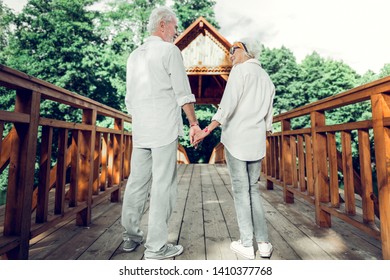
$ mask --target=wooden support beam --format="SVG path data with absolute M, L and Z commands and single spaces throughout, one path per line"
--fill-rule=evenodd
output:
M 390 221 L 389 217 L 390 209 L 390 129 L 384 126 L 384 118 L 389 117 L 390 115 L 390 96 L 387 94 L 376 94 L 371 97 L 373 120 L 374 139 L 375 147 L 375 153 L 377 172 L 378 193 L 380 217 L 382 249 L 383 259 L 390 260 Z

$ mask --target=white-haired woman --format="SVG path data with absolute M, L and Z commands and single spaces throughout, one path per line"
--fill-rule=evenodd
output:
M 269 76 L 262 67 L 258 59 L 261 47 L 256 41 L 249 39 L 244 39 L 233 44 L 230 50 L 230 56 L 233 66 L 220 104 L 217 112 L 213 117 L 211 123 L 204 129 L 195 135 L 194 144 L 199 143 L 216 128 L 221 125 L 222 129 L 221 140 L 225 148 L 225 155 L 231 178 L 234 201 L 240 233 L 240 240 L 232 242 L 230 248 L 235 252 L 249 259 L 255 259 L 253 236 L 257 242 L 260 257 L 270 257 L 273 249 L 268 237 L 268 233 L 258 182 L 260 176 L 261 162 L 265 155 L 266 149 L 266 133 L 272 130 L 272 113 L 275 88 Z

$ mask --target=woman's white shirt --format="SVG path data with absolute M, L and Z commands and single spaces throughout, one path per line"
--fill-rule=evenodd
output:
M 266 148 L 266 131 L 272 131 L 272 121 L 273 101 L 275 93 L 275 87 L 266 71 L 262 68 L 260 62 L 255 59 L 250 59 L 233 67 L 230 74 L 219 108 L 213 118 L 221 124 L 222 130 L 221 141 L 231 154 L 231 155 L 240 160 L 247 161 L 253 161 L 261 159 L 265 156 Z

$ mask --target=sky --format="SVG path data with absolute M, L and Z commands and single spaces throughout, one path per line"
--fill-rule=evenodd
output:
M 364 74 L 368 69 L 378 73 L 385 63 L 390 63 L 390 39 L 388 17 L 390 6 L 390 0 L 216 0 L 215 13 L 216 19 L 220 25 L 220 33 L 231 42 L 246 37 L 254 37 L 262 42 L 267 48 L 278 48 L 284 46 L 291 50 L 297 59 L 298 64 L 308 55 L 315 51 L 322 57 L 342 61 L 350 66 L 360 74 Z M 6 5 L 19 12 L 28 0 L 2 0 Z

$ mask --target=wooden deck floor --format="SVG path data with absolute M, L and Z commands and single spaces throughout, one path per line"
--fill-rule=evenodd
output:
M 233 260 L 241 259 L 229 250 L 230 241 L 239 239 L 239 234 L 232 197 L 229 174 L 226 165 L 191 164 L 178 166 L 179 190 L 177 204 L 170 221 L 170 229 L 169 242 L 178 243 L 184 246 L 184 253 L 175 259 L 180 260 Z M 329 229 L 321 229 L 315 225 L 313 207 L 306 202 L 297 198 L 294 204 L 285 204 L 282 199 L 282 190 L 276 186 L 274 190 L 266 191 L 263 182 L 260 182 L 269 230 L 270 238 L 274 246 L 274 250 L 271 260 L 301 260 L 354 259 L 366 260 L 381 259 L 380 242 L 368 236 L 351 226 L 340 220 L 333 218 L 332 223 L 333 227 Z M 120 224 L 121 203 L 110 203 L 108 200 L 94 207 L 92 224 L 86 228 L 76 226 L 74 220 L 69 221 L 31 240 L 30 253 L 30 259 L 37 260 L 53 259 L 58 260 L 142 260 L 144 247 L 140 245 L 135 252 L 127 253 L 122 251 L 122 228 Z M 146 233 L 148 213 L 143 217 L 142 226 Z

